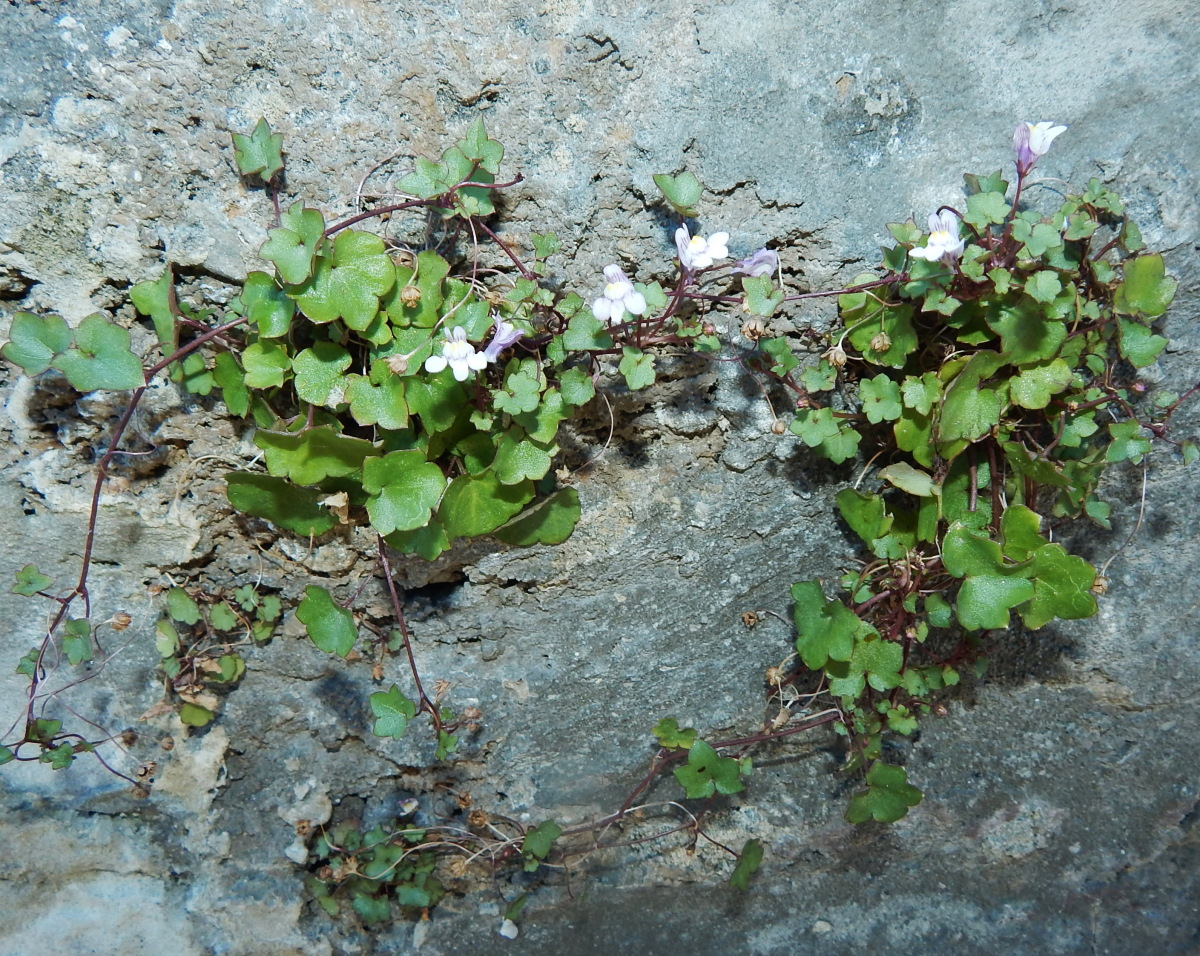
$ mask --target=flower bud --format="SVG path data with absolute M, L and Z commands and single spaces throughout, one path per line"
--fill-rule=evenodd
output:
M 822 357 L 828 361 L 836 368 L 841 368 L 845 366 L 847 362 L 847 354 L 840 345 L 836 345 L 824 353 Z
M 742 325 L 741 332 L 744 337 L 753 342 L 756 342 L 766 334 L 766 327 L 762 318 L 755 316 L 746 320 Z
M 871 349 L 877 352 L 885 352 L 891 347 L 891 340 L 886 332 L 881 331 L 874 336 L 870 342 Z
M 776 418 L 772 423 L 770 431 L 775 435 L 783 435 L 787 430 L 787 424 L 781 419 Z

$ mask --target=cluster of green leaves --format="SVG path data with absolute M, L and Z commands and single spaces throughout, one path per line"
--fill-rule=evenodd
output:
M 925 237 L 913 221 L 889 227 L 899 245 L 883 250 L 884 279 L 864 274 L 841 296 L 836 345 L 815 365 L 794 376 L 798 364 L 781 339 L 761 343 L 776 375 L 791 383 L 802 398 L 791 430 L 808 446 L 837 464 L 855 456 L 864 437 L 880 449 L 879 491 L 844 490 L 837 497 L 839 512 L 872 555 L 863 569 L 842 579 L 847 598 L 827 600 L 818 581 L 793 586 L 798 651 L 805 668 L 821 672 L 846 717 L 841 729 L 855 739 L 855 764 L 869 763 L 867 791 L 855 797 L 846 816 L 853 821 L 899 819 L 920 797 L 899 768 L 879 763 L 882 732 L 910 734 L 941 688 L 958 682 L 961 665 L 980 662 L 979 632 L 1007 627 L 1014 612 L 1028 628 L 1095 614 L 1096 571 L 1091 565 L 1041 534 L 1042 516 L 1087 517 L 1108 528 L 1109 506 L 1095 495 L 1105 467 L 1119 461 L 1139 462 L 1149 449 L 1152 432 L 1178 398 L 1167 394 L 1146 406 L 1132 387 L 1133 373 L 1153 362 L 1167 343 L 1151 326 L 1168 307 L 1176 287 L 1158 255 L 1142 253 L 1141 237 L 1116 196 L 1095 180 L 1050 215 L 1011 207 L 1007 183 L 998 174 L 966 177 L 965 249 L 955 265 L 908 256 Z M 958 649 L 931 651 L 928 637 L 936 631 L 957 635 Z M 1195 447 L 1184 444 L 1185 459 L 1197 457 Z
M 213 691 L 235 686 L 245 673 L 245 662 L 240 649 L 267 641 L 272 635 L 282 612 L 281 601 L 275 595 L 261 594 L 249 585 L 243 585 L 227 601 L 199 593 L 200 602 L 183 587 L 172 587 L 166 591 L 166 615 L 157 622 L 155 644 L 160 657 L 160 666 L 179 705 L 179 716 L 183 723 L 193 727 L 204 727 L 212 721 L 220 698 Z
M 306 879 L 306 886 L 318 904 L 333 918 L 340 913 L 342 902 L 348 900 L 353 911 L 368 926 L 392 921 L 398 912 L 410 916 L 418 915 L 437 904 L 446 891 L 434 874 L 437 864 L 436 851 L 422 848 L 429 838 L 426 829 L 398 824 L 390 830 L 377 826 L 364 833 L 352 822 L 341 822 L 318 834 L 313 848 L 314 870 Z

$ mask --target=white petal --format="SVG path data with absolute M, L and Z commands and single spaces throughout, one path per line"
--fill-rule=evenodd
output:
M 447 367 L 448 362 L 446 358 L 442 356 L 431 356 L 425 360 L 424 366 L 427 371 L 433 374 L 439 373 Z
M 612 301 L 606 297 L 596 299 L 592 306 L 592 312 L 595 318 L 604 321 L 609 319 L 611 313 Z
M 470 373 L 467 361 L 461 360 L 452 360 L 450 363 L 453 373 L 455 379 L 460 382 L 464 381 L 469 377 Z
M 685 268 L 691 268 L 690 253 L 690 235 L 687 229 L 686 225 L 682 225 L 675 231 L 675 241 L 679 257 L 681 262 Z
M 624 298 L 623 303 L 624 308 L 634 315 L 642 315 L 646 312 L 647 304 L 644 295 L 636 291 L 632 291 Z
M 473 352 L 466 360 L 469 368 L 476 371 L 484 369 L 488 365 L 486 356 L 480 352 Z
M 920 248 L 912 248 L 909 253 L 912 257 L 929 261 L 934 261 L 940 257 L 940 253 L 931 246 Z

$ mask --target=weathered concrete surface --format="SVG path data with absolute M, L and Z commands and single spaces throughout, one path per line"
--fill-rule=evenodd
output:
M 730 230 L 735 254 L 786 236 L 789 274 L 815 287 L 870 266 L 886 223 L 956 199 L 962 170 L 986 172 L 1007 162 L 1009 129 L 1020 118 L 1071 123 L 1038 170 L 1080 184 L 1095 174 L 1127 195 L 1148 239 L 1184 284 L 1166 328 L 1177 344 L 1163 362 L 1166 381 L 1185 387 L 1196 373 L 1197 118 L 1194 51 L 1200 32 L 1191 4 L 983 4 L 615 3 L 148 3 L 80 1 L 0 7 L 7 51 L 0 63 L 0 291 L 5 309 L 56 309 L 74 322 L 95 308 L 127 308 L 124 290 L 174 260 L 198 287 L 216 293 L 254 265 L 270 203 L 237 181 L 227 137 L 265 115 L 286 135 L 289 191 L 337 213 L 350 210 L 362 176 L 395 151 L 402 159 L 370 177 L 364 190 L 385 193 L 404 156 L 436 152 L 481 114 L 527 180 L 505 219 L 510 236 L 551 228 L 565 240 L 560 276 L 585 292 L 615 255 L 646 279 L 671 258 L 665 220 L 643 207 L 655 172 L 692 167 L 718 196 L 705 205 L 705 228 Z M 238 427 L 162 389 L 137 427 L 155 456 L 130 462 L 103 515 L 94 620 L 125 609 L 136 621 L 105 673 L 64 700 L 107 728 L 148 730 L 121 769 L 159 761 L 155 795 L 139 803 L 96 768 L 3 770 L 7 839 L 0 952 L 156 953 L 823 952 L 1186 953 L 1200 945 L 1196 775 L 1186 746 L 1198 733 L 1193 478 L 1163 453 L 1152 462 L 1144 527 L 1111 566 L 1112 588 L 1097 619 L 1004 639 L 990 680 L 966 692 L 904 755 L 927 800 L 894 828 L 852 830 L 840 820 L 850 783 L 835 774 L 837 746 L 821 737 L 766 760 L 714 834 L 764 839 L 769 856 L 750 896 L 731 895 L 717 851 L 651 853 L 586 871 L 534 895 L 514 943 L 494 935 L 500 916 L 486 894 L 448 900 L 427 922 L 363 936 L 305 904 L 300 872 L 285 856 L 301 813 L 319 819 L 337 801 L 380 819 L 415 792 L 428 815 L 453 812 L 454 800 L 411 769 L 430 762 L 419 735 L 391 745 L 367 734 L 368 668 L 342 666 L 286 633 L 258 652 L 209 733 L 187 740 L 164 720 L 137 722 L 157 699 L 149 586 L 173 575 L 214 589 L 253 580 L 294 595 L 315 569 L 351 592 L 369 571 L 350 540 L 314 552 L 240 530 L 220 496 L 222 471 L 251 454 Z M 452 783 L 493 812 L 573 820 L 615 805 L 641 773 L 651 724 L 670 713 L 717 734 L 760 719 L 762 670 L 787 654 L 788 630 L 771 618 L 747 631 L 737 616 L 754 607 L 785 613 L 791 581 L 832 573 L 852 548 L 831 519 L 831 494 L 853 473 L 821 466 L 765 431 L 770 419 L 755 388 L 727 369 L 618 403 L 621 430 L 581 489 L 585 520 L 559 549 L 483 550 L 413 575 L 417 645 L 425 674 L 453 682 L 452 699 L 486 714 Z M 0 581 L 31 559 L 68 581 L 86 505 L 88 463 L 113 409 L 73 404 L 4 370 L 7 443 L 0 500 Z M 0 605 L 5 673 L 35 640 L 42 611 L 9 596 Z M 1135 517 L 1141 474 L 1115 476 L 1119 532 L 1083 540 L 1097 564 L 1116 553 Z M 604 442 L 607 420 L 580 436 L 578 461 Z M 20 708 L 20 682 L 3 677 L 5 718 Z M 819 308 L 792 316 L 796 327 L 825 321 Z

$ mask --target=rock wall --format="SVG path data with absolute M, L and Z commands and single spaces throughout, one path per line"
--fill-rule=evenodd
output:
M 174 580 L 220 589 L 250 582 L 294 594 L 314 575 L 352 591 L 372 570 L 354 537 L 317 546 L 266 538 L 229 514 L 221 475 L 254 454 L 242 424 L 167 387 L 154 389 L 134 428 L 147 454 L 126 462 L 104 501 L 92 617 L 134 616 L 101 675 L 64 693 L 62 702 L 107 728 L 143 731 L 121 768 L 157 761 L 154 794 L 141 802 L 98 766 L 3 768 L 0 783 L 9 847 L 0 868 L 0 953 L 527 953 L 808 952 L 1185 953 L 1200 945 L 1198 782 L 1184 745 L 1199 731 L 1193 483 L 1177 460 L 1157 452 L 1146 475 L 1146 515 L 1131 543 L 1144 476 L 1119 469 L 1111 486 L 1116 532 L 1083 532 L 1078 545 L 1113 581 L 1098 618 L 1003 637 L 990 678 L 963 691 L 902 755 L 927 799 L 898 825 L 852 829 L 840 817 L 853 782 L 837 774 L 837 740 L 820 734 L 770 754 L 712 831 L 733 843 L 757 835 L 769 854 L 749 895 L 729 891 L 722 854 L 647 847 L 595 861 L 534 895 L 516 941 L 501 939 L 494 895 L 451 896 L 427 921 L 365 934 L 306 903 L 293 825 L 338 814 L 383 820 L 414 795 L 430 817 L 458 809 L 450 785 L 482 807 L 526 821 L 579 819 L 617 806 L 645 768 L 651 725 L 670 714 L 717 735 L 762 719 L 762 671 L 788 654 L 789 629 L 770 615 L 748 630 L 739 615 L 756 608 L 788 615 L 791 582 L 834 573 L 855 551 L 832 514 L 832 494 L 856 473 L 816 461 L 787 437 L 774 438 L 760 393 L 729 368 L 689 370 L 643 394 L 616 396 L 616 435 L 580 488 L 584 520 L 559 548 L 478 547 L 406 571 L 420 667 L 485 717 L 454 770 L 426 772 L 430 750 L 418 733 L 394 743 L 369 736 L 370 667 L 331 661 L 289 627 L 255 654 L 214 727 L 189 737 L 164 717 L 140 719 L 161 697 L 152 633 L 159 611 L 148 590 Z M 504 214 L 507 235 L 552 229 L 564 240 L 558 278 L 585 292 L 616 257 L 649 279 L 673 256 L 650 176 L 688 166 L 708 185 L 703 227 L 729 231 L 735 255 L 779 238 L 789 278 L 815 289 L 843 282 L 874 262 L 888 223 L 960 198 L 961 173 L 1006 165 L 1015 121 L 1052 119 L 1072 126 L 1038 168 L 1049 190 L 1097 176 L 1126 196 L 1148 242 L 1183 284 L 1165 326 L 1174 344 L 1154 374 L 1183 389 L 1196 379 L 1197 201 L 1196 11 L 1190 3 L 784 2 L 492 2 L 11 1 L 0 10 L 7 51 L 0 61 L 0 338 L 14 310 L 56 310 L 73 322 L 100 308 L 132 318 L 126 290 L 172 261 L 193 289 L 219 298 L 252 267 L 272 216 L 268 197 L 238 181 L 228 137 L 264 116 L 286 137 L 287 191 L 335 214 L 354 210 L 357 195 L 384 194 L 408 156 L 437 154 L 478 115 L 508 148 L 506 165 L 526 177 Z M 0 582 L 30 560 L 65 582 L 77 568 L 92 463 L 120 404 L 21 378 L 4 366 Z M 23 681 L 11 672 L 44 623 L 33 601 L 0 597 L 0 694 L 6 721 L 20 716 Z M 778 331 L 827 324 L 825 309 L 805 306 L 780 321 Z M 605 444 L 608 420 L 579 429 L 581 456 Z M 1177 423 L 1186 436 L 1200 417 L 1194 404 Z

